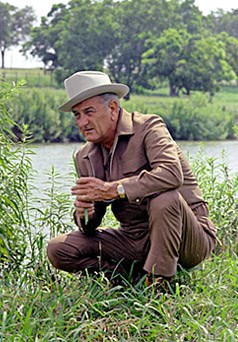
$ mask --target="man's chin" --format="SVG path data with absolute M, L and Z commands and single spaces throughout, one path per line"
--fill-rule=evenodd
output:
M 100 139 L 97 137 L 93 136 L 93 134 L 88 134 L 84 135 L 85 139 L 90 142 L 96 143 L 100 142 Z

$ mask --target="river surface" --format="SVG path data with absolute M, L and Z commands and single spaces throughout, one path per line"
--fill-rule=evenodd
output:
M 60 174 L 59 180 L 63 185 L 63 190 L 68 192 L 74 181 L 74 169 L 72 159 L 73 152 L 80 147 L 80 143 L 63 143 L 61 144 L 40 144 L 34 145 L 33 150 L 35 154 L 31 156 L 33 167 L 37 172 L 34 183 L 39 190 L 42 189 L 47 188 L 47 182 L 50 178 L 48 174 L 51 172 L 52 166 L 56 172 Z M 222 150 L 225 154 L 225 159 L 227 162 L 231 173 L 238 172 L 238 141 L 220 141 L 198 142 L 178 141 L 177 143 L 188 158 L 195 158 L 198 152 L 202 147 L 203 154 L 208 157 L 216 158 L 218 163 L 222 161 Z

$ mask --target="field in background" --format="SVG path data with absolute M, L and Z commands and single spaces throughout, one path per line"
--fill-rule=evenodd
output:
M 7 82 L 12 82 L 16 83 L 23 80 L 25 81 L 27 86 L 32 87 L 57 87 L 57 85 L 54 79 L 53 71 L 41 68 L 8 68 L 3 69 L 5 70 L 1 69 L 0 73 L 2 78 Z

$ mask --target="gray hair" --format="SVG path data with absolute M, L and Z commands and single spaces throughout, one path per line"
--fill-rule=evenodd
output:
M 119 98 L 118 95 L 117 95 L 113 93 L 105 93 L 98 96 L 102 99 L 102 100 L 104 104 L 108 104 L 111 100 L 119 101 L 118 102 L 120 106 Z

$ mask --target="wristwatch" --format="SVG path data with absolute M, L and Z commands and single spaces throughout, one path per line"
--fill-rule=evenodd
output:
M 121 182 L 118 182 L 117 188 L 117 192 L 120 198 L 125 198 L 126 196 L 125 190 Z

